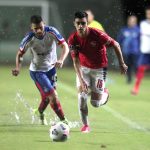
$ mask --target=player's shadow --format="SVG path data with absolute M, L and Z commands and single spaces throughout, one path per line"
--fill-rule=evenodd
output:
M 48 140 L 35 140 L 35 142 L 48 143 L 52 142 L 54 141 Z
M 78 133 L 82 131 L 73 130 L 70 130 L 70 133 Z

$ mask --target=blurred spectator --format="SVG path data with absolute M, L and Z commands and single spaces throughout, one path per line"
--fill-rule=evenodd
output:
M 137 61 L 139 53 L 139 45 L 140 31 L 138 26 L 137 25 L 137 17 L 133 15 L 127 18 L 127 25 L 121 29 L 118 35 L 118 41 L 120 44 L 122 48 L 123 55 L 126 63 L 128 67 L 127 74 L 127 83 L 131 83 L 132 81 L 132 76 L 133 72 L 136 73 L 137 63 Z
M 94 16 L 93 12 L 89 9 L 84 11 L 88 14 L 88 27 L 91 27 L 99 29 L 103 31 L 104 31 L 104 28 L 103 27 L 98 21 L 94 20 Z
M 140 48 L 141 52 L 138 64 L 138 67 L 136 75 L 136 79 L 135 84 L 132 90 L 132 94 L 136 95 L 137 93 L 138 95 L 140 85 L 142 80 L 143 79 L 145 70 L 150 69 L 150 6 L 148 6 L 145 10 L 146 19 L 142 21 L 141 20 L 140 27 Z

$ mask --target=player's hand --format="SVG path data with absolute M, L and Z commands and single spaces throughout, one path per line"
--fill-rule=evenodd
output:
M 84 80 L 82 78 L 81 83 L 81 91 L 85 93 L 88 93 L 88 86 Z
M 55 64 L 55 67 L 58 68 L 62 68 L 63 64 L 63 61 L 62 60 L 58 60 Z
M 125 63 L 124 63 L 120 65 L 121 74 L 126 74 L 128 67 Z
M 12 75 L 14 76 L 18 76 L 18 75 L 20 72 L 20 70 L 16 68 L 12 70 Z

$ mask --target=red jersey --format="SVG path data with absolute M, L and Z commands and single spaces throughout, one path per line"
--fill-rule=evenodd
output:
M 79 57 L 79 59 L 81 66 L 84 66 L 92 69 L 96 69 L 104 67 L 106 67 L 108 64 L 106 49 L 106 46 L 110 46 L 114 45 L 115 41 L 105 33 L 97 29 L 89 28 L 89 34 L 84 38 L 80 37 L 77 32 L 72 33 L 69 38 L 68 41 L 69 46 L 71 51 L 71 56 L 74 57 Z

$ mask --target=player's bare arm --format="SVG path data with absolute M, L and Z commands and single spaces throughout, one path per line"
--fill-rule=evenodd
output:
M 23 54 L 20 50 L 17 52 L 16 59 L 16 65 L 15 69 L 12 70 L 12 75 L 16 76 L 20 73 L 21 63 L 23 59 L 22 58 Z
M 82 73 L 80 69 L 80 65 L 79 58 L 77 57 L 73 57 L 73 64 L 78 77 L 80 82 L 81 86 L 79 90 L 81 91 L 79 92 L 83 92 L 87 93 L 88 91 L 88 87 L 86 83 L 83 78 Z
M 115 42 L 115 44 L 113 46 L 116 54 L 119 62 L 120 68 L 122 74 L 126 74 L 128 68 L 124 61 L 121 50 L 120 46 L 118 42 Z
M 68 44 L 65 42 L 60 45 L 60 46 L 62 49 L 60 56 L 60 57 L 55 64 L 56 69 L 57 68 L 61 68 L 63 65 L 63 63 L 67 56 L 69 52 Z

